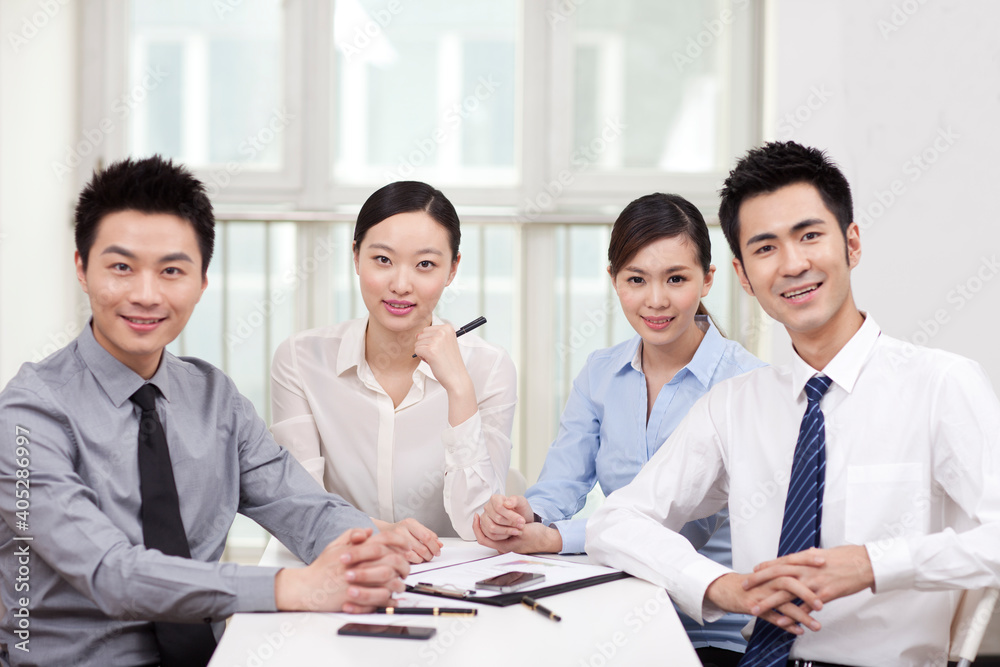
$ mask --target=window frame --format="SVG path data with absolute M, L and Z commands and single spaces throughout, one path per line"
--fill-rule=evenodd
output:
M 526 202 L 552 203 L 540 207 L 544 215 L 582 208 L 606 207 L 610 212 L 641 193 L 663 190 L 680 192 L 705 211 L 714 210 L 724 171 L 689 173 L 634 169 L 574 173 L 570 164 L 572 124 L 563 119 L 573 118 L 573 67 L 572 20 L 551 24 L 551 15 L 563 11 L 566 0 L 520 1 L 515 72 L 519 78 L 515 102 L 515 168 L 520 176 L 514 184 L 495 187 L 448 185 L 449 196 L 457 206 L 494 208 L 497 215 L 523 215 Z M 274 206 L 294 210 L 354 211 L 381 182 L 362 185 L 338 183 L 332 169 L 335 115 L 333 101 L 336 88 L 332 24 L 334 0 L 285 0 L 283 105 L 296 119 L 284 132 L 283 166 L 275 171 L 244 171 L 231 176 L 231 184 L 221 188 L 212 200 L 220 207 Z M 111 106 L 126 93 L 131 42 L 128 3 L 120 0 L 96 0 L 81 7 L 81 95 L 80 132 L 98 127 L 102 120 L 115 117 Z M 724 7 L 738 16 L 727 27 L 734 32 L 732 46 L 725 60 L 729 66 L 728 109 L 746 109 L 745 113 L 728 113 L 727 140 L 720 142 L 720 151 L 737 155 L 758 142 L 761 135 L 761 81 L 763 6 L 757 2 L 735 10 L 733 0 L 724 0 Z M 81 187 L 94 168 L 127 156 L 128 119 L 123 119 L 95 150 L 83 158 L 77 172 Z M 574 175 L 556 198 L 547 197 L 545 187 L 565 169 Z M 209 184 L 225 178 L 226 164 L 192 170 Z

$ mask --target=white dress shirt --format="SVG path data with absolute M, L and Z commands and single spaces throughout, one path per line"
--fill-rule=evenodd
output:
M 453 428 L 448 423 L 448 395 L 424 360 L 414 370 L 412 387 L 398 407 L 381 387 L 364 357 L 367 317 L 328 327 L 302 332 L 281 343 L 274 356 L 271 375 L 272 432 L 276 441 L 289 449 L 315 479 L 373 517 L 392 523 L 411 516 L 438 534 L 473 539 L 472 518 L 494 493 L 504 493 L 511 449 L 510 436 L 516 402 L 516 371 L 506 351 L 470 333 L 457 340 L 476 393 L 479 412 Z
M 790 657 L 860 665 L 945 665 L 950 622 L 962 589 L 1000 586 L 1000 403 L 979 364 L 945 351 L 920 348 L 883 335 L 871 316 L 822 372 L 834 381 L 821 403 L 826 423 L 827 463 L 820 546 L 865 545 L 874 569 L 876 594 L 869 590 L 830 602 L 813 615 L 823 626 L 819 632 L 808 631 L 793 644 Z M 735 572 L 749 573 L 756 564 L 776 557 L 792 457 L 806 403 L 804 384 L 817 373 L 796 355 L 790 368 L 765 367 L 716 385 L 692 410 L 632 484 L 611 495 L 589 522 L 586 547 L 592 558 L 664 586 L 687 615 L 711 621 L 723 614 L 704 597 L 710 583 L 730 570 L 696 553 L 688 541 L 675 532 L 689 520 L 710 515 L 729 503 Z

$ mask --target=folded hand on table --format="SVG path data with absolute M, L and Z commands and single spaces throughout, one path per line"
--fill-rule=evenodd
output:
M 328 545 L 312 564 L 302 568 L 286 568 L 279 571 L 275 579 L 275 598 L 278 611 L 342 611 L 352 613 L 368 613 L 380 606 L 392 606 L 392 594 L 404 591 L 403 579 L 409 574 L 409 566 L 403 554 L 410 548 L 404 536 L 394 531 L 383 532 L 376 535 L 369 529 L 350 529 Z
M 417 564 L 428 561 L 436 556 L 440 555 L 442 543 L 434 532 L 419 523 L 416 519 L 408 518 L 395 523 L 391 523 L 372 518 L 376 526 L 381 532 L 396 532 L 406 540 L 408 549 L 404 555 L 410 563 Z

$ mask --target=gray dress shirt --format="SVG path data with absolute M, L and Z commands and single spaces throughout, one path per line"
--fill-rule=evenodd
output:
M 88 325 L 78 339 L 38 364 L 25 364 L 0 395 L 0 598 L 6 611 L 0 630 L 0 663 L 15 665 L 157 665 L 152 620 L 191 622 L 212 619 L 218 636 L 225 618 L 236 612 L 275 611 L 274 580 L 277 569 L 218 562 L 237 511 L 262 525 L 307 563 L 347 528 L 372 525 L 369 518 L 335 495 L 326 493 L 287 451 L 276 444 L 251 404 L 222 371 L 199 359 L 176 357 L 166 352 L 151 382 L 160 389 L 156 407 L 165 430 L 192 559 L 170 556 L 143 547 L 137 450 L 140 409 L 128 399 L 145 381 L 101 348 Z

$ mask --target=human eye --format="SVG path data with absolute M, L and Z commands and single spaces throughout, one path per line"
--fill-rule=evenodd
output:
M 680 275 L 673 275 L 668 278 L 668 283 L 679 284 L 683 283 L 687 281 L 687 277 Z
M 774 246 L 770 245 L 762 245 L 755 249 L 753 254 L 758 255 L 762 255 L 774 250 Z
M 640 285 L 645 283 L 643 278 L 639 276 L 630 276 L 626 282 L 636 285 Z
M 387 257 L 383 255 L 377 255 L 373 258 L 376 263 L 384 265 L 391 265 L 391 260 Z
M 111 265 L 111 269 L 115 271 L 120 273 L 124 273 L 130 271 L 130 266 L 122 262 L 118 262 Z
M 178 267 L 167 267 L 163 272 L 169 276 L 179 276 L 184 275 L 184 271 Z
M 807 233 L 803 236 L 803 240 L 807 240 L 806 241 L 818 239 L 821 235 L 821 233 L 816 231 L 812 231 Z
M 424 260 L 419 262 L 417 266 L 422 269 L 430 269 L 436 267 L 436 264 L 432 261 L 428 260 Z

